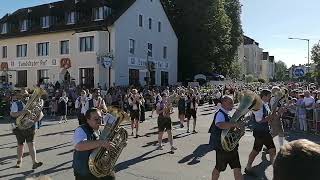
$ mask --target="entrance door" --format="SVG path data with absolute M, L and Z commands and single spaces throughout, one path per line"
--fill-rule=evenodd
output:
M 79 68 L 80 72 L 79 74 L 80 76 L 79 81 L 80 79 L 80 84 L 81 86 L 85 86 L 87 88 L 94 88 L 94 68 Z
M 139 70 L 137 69 L 129 69 L 129 85 L 139 86 L 138 85 L 140 84 L 139 79 Z
M 22 71 L 17 71 L 17 82 L 16 80 L 17 84 L 16 87 L 27 87 L 27 70 L 20 70 Z
M 70 84 L 71 80 L 71 77 L 69 72 L 67 70 L 64 76 L 64 82 L 67 82 L 65 83 Z

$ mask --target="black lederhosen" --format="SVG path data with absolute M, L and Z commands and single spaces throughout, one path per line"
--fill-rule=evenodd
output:
M 172 128 L 171 118 L 169 117 L 159 116 L 157 121 L 159 132 L 164 132 L 166 130 L 171 130 Z
M 216 151 L 216 164 L 215 169 L 216 169 L 220 172 L 225 171 L 226 168 L 229 163 L 230 168 L 233 169 L 237 168 L 241 169 L 241 166 L 239 158 L 239 154 L 237 149 L 234 150 L 230 152 L 224 151 Z
M 25 130 L 21 130 L 17 128 L 14 131 L 14 133 L 16 136 L 17 141 L 18 145 L 22 145 L 25 143 L 23 142 L 32 143 L 34 141 L 35 131 L 35 127 L 31 127 L 31 128 Z
M 273 139 L 270 133 L 254 133 L 255 140 L 254 143 L 253 149 L 258 152 L 259 152 L 263 149 L 262 148 L 264 144 L 267 148 L 269 150 L 273 148 L 275 148 L 275 146 L 273 140 Z
M 186 113 L 186 111 L 184 110 L 178 110 L 178 115 L 185 115 Z
M 189 119 L 192 117 L 194 118 L 192 119 L 196 119 L 197 118 L 196 114 L 196 110 L 194 109 L 187 109 L 186 112 L 186 118 Z
M 130 113 L 131 121 L 134 121 L 135 119 L 139 120 L 140 118 L 140 111 L 138 110 L 132 110 Z

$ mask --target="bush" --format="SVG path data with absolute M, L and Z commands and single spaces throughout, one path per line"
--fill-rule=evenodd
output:
M 248 83 L 250 83 L 254 81 L 254 79 L 253 75 L 250 74 L 245 76 L 245 81 Z
M 260 78 L 259 77 L 258 82 L 262 83 L 266 83 L 266 80 L 262 78 Z

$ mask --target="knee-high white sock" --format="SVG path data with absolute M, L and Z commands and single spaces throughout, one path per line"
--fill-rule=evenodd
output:
M 284 137 L 278 136 L 279 144 L 281 146 L 283 146 L 284 142 Z

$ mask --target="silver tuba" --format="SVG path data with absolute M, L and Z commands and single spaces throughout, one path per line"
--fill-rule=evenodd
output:
M 126 147 L 127 143 L 128 134 L 126 130 L 120 126 L 121 123 L 130 119 L 127 113 L 117 108 L 113 107 L 109 107 L 107 116 L 111 114 L 114 117 L 106 122 L 103 130 L 100 135 L 99 140 L 110 140 L 112 148 L 108 150 L 106 148 L 102 147 L 95 150 L 90 154 L 88 163 L 90 171 L 94 176 L 98 177 L 104 177 L 113 174 L 113 170 L 116 163 L 123 149 Z
M 240 102 L 239 106 L 232 117 L 231 116 L 230 122 L 235 122 L 242 121 L 243 123 L 243 118 L 251 109 L 255 110 L 259 110 L 260 109 L 262 105 L 262 101 L 259 95 L 258 95 L 251 91 L 247 90 L 241 93 L 240 98 Z M 245 133 L 245 128 L 244 126 L 241 128 L 236 128 L 226 129 L 222 131 L 221 136 L 221 143 L 222 147 L 225 151 L 229 151 L 229 152 L 235 149 L 239 142 L 241 138 Z
M 32 127 L 37 120 L 36 120 L 39 116 L 42 111 L 43 107 L 43 104 L 40 98 L 47 93 L 46 92 L 44 89 L 38 87 L 34 89 L 33 93 L 27 103 L 24 109 L 25 112 L 19 116 L 16 120 L 16 124 L 18 128 L 22 130 L 27 129 Z

